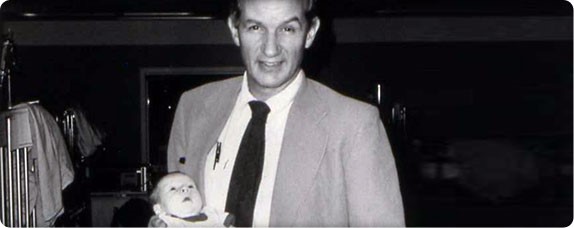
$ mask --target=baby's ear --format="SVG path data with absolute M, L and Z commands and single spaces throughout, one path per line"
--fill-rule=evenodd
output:
M 156 212 L 154 213 L 158 215 L 162 213 L 163 211 L 161 205 L 158 203 L 157 203 L 153 205 L 153 211 Z

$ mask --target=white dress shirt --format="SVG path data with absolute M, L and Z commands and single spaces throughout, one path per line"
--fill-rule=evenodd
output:
M 215 156 L 217 148 L 217 144 L 213 146 L 206 159 L 205 172 L 205 195 L 206 205 L 215 209 L 221 212 L 225 212 L 226 199 L 235 161 L 244 132 L 251 117 L 251 109 L 247 103 L 257 99 L 249 92 L 246 72 L 243 77 L 243 81 L 242 86 L 234 107 L 228 120 L 218 139 L 221 144 L 219 162 L 215 163 Z M 301 86 L 304 76 L 303 70 L 300 70 L 295 79 L 283 90 L 265 101 L 270 109 L 266 124 L 265 137 L 265 149 L 264 162 L 261 181 L 254 209 L 253 226 L 269 226 L 272 196 L 285 127 L 290 108 L 297 92 Z

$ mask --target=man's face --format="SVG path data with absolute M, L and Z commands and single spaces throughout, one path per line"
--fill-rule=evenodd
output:
M 299 71 L 305 49 L 311 46 L 319 26 L 319 21 L 317 17 L 310 22 L 306 21 L 305 14 L 307 5 L 305 0 L 242 0 L 240 4 L 241 15 L 236 24 L 230 19 L 228 23 L 235 43 L 239 46 L 247 72 L 249 87 L 252 94 L 259 99 L 264 100 L 284 89 L 295 77 Z
M 158 185 L 159 191 L 159 196 L 161 209 L 168 214 L 178 217 L 183 218 L 195 215 L 201 211 L 203 205 L 201 197 L 193 180 L 188 176 L 181 174 L 172 174 L 163 178 Z

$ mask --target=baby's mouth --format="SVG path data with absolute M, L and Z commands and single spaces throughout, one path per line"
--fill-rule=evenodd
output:
M 185 202 L 192 201 L 190 197 L 185 197 L 183 200 L 183 202 Z

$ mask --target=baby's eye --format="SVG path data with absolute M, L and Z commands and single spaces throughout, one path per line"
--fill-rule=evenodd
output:
M 193 185 L 189 185 L 188 188 L 193 189 L 195 187 Z
M 168 190 L 171 191 L 175 191 L 177 189 L 174 187 L 172 187 Z

